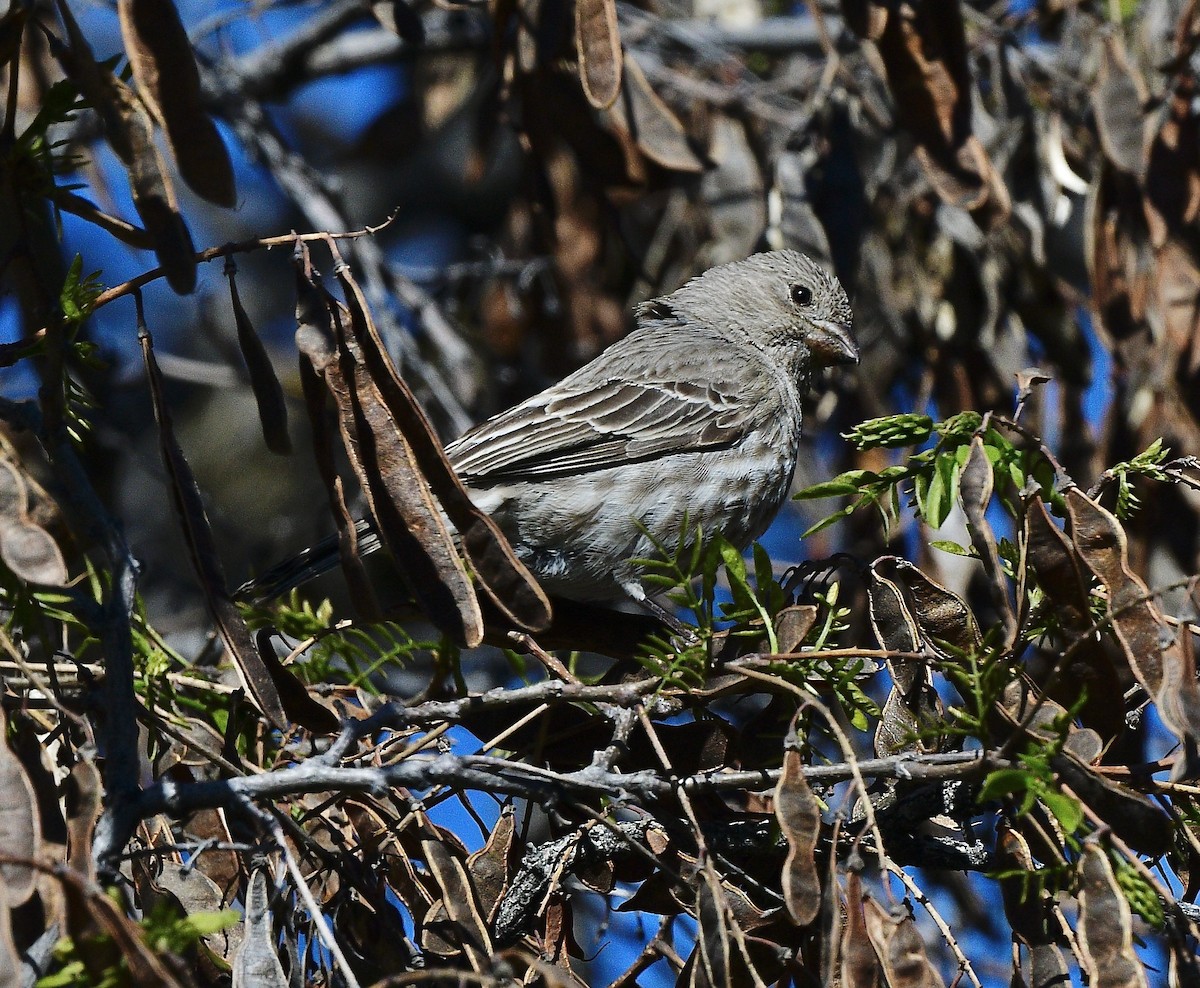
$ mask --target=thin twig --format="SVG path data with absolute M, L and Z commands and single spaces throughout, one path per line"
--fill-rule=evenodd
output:
M 904 885 L 910 894 L 926 911 L 933 921 L 958 964 L 960 975 L 968 978 L 975 988 L 984 988 L 976 974 L 970 961 L 963 952 L 946 921 L 929 898 L 910 876 L 904 870 L 889 859 L 884 858 L 885 866 L 888 872 L 898 878 Z

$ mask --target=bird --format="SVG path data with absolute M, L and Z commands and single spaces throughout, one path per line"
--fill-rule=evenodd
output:
M 635 329 L 558 383 L 474 427 L 444 449 L 473 502 L 492 517 L 547 593 L 575 601 L 606 604 L 624 600 L 650 603 L 638 560 L 673 551 L 696 531 L 706 538 L 718 533 L 740 551 L 764 532 L 788 496 L 802 437 L 802 400 L 816 369 L 858 362 L 850 303 L 838 279 L 810 257 L 794 250 L 775 250 L 711 268 L 668 295 L 637 305 Z M 336 540 L 321 543 L 248 584 L 257 600 L 269 599 L 337 564 Z M 361 521 L 360 553 L 378 547 L 369 521 Z

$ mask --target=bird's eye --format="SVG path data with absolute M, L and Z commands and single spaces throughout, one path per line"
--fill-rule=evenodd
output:
M 790 292 L 792 301 L 798 306 L 807 308 L 812 305 L 813 297 L 811 289 L 803 285 L 793 285 Z

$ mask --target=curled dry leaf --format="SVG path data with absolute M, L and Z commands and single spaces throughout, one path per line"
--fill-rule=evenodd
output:
M 1055 606 L 1056 612 L 1072 631 L 1083 631 L 1091 625 L 1089 586 L 1081 569 L 1080 560 L 1067 538 L 1051 519 L 1044 503 L 1039 498 L 1033 498 L 1028 502 L 1025 518 L 1025 539 L 1027 547 L 1027 560 L 1037 577 L 1038 585 Z
M 249 374 L 265 442 L 270 451 L 279 455 L 291 454 L 291 446 L 287 423 L 287 408 L 283 390 L 271 360 L 241 301 L 236 282 L 235 270 L 231 264 L 227 269 L 233 311 L 239 346 Z
M 893 988 L 944 988 L 944 982 L 936 968 L 929 959 L 913 918 L 906 908 L 898 906 L 897 915 L 891 915 L 871 897 L 865 897 L 863 902 L 866 929 L 872 945 L 883 969 L 887 984 Z
M 277 687 L 282 705 L 288 719 L 315 733 L 330 734 L 339 730 L 340 721 L 337 715 L 314 698 L 302 681 L 280 661 L 271 641 L 273 629 L 264 628 L 255 633 L 255 646 L 273 682 Z
M 460 536 L 462 551 L 491 600 L 512 623 L 529 631 L 540 631 L 549 625 L 552 618 L 550 602 L 529 569 L 520 561 L 495 522 L 474 504 L 445 454 L 432 425 L 386 353 L 362 291 L 345 267 L 338 274 L 350 305 L 355 338 L 396 429 L 411 448 L 415 463 Z
M 1050 924 L 1045 896 L 1037 893 L 1035 884 L 1022 873 L 1032 876 L 1035 870 L 1035 864 L 1027 842 L 1019 833 L 1004 824 L 998 831 L 996 850 L 996 867 L 1007 876 L 1000 879 L 1000 888 L 1006 916 L 1015 936 L 1030 950 L 1031 962 L 1035 969 L 1034 984 L 1041 985 L 1057 983 L 1053 981 L 1038 980 L 1040 971 L 1042 978 L 1051 973 L 1065 984 L 1069 981 L 1066 960 L 1057 944 Z
M 216 882 L 198 867 L 186 866 L 168 858 L 155 880 L 156 884 L 175 898 L 188 916 L 201 912 L 218 912 L 227 906 L 228 902 Z M 243 931 L 241 924 L 206 935 L 203 942 L 217 955 L 230 963 L 240 948 Z
M 620 97 L 607 112 L 609 125 L 628 135 L 645 156 L 662 167 L 680 172 L 699 173 L 704 169 L 704 165 L 689 141 L 687 132 L 675 114 L 655 92 L 635 57 L 631 56 L 627 61 L 622 81 Z
M 692 988 L 721 988 L 732 983 L 733 956 L 737 951 L 720 883 L 710 865 L 700 869 L 696 908 L 698 923 L 698 936 L 692 957 L 693 965 L 691 983 Z
M 1181 78 L 1169 100 L 1165 118 L 1150 144 L 1145 178 L 1145 209 L 1151 244 L 1157 251 L 1164 248 L 1170 238 L 1187 245 L 1190 240 L 1191 231 L 1200 215 L 1200 150 L 1197 146 L 1200 117 L 1193 108 L 1197 81 L 1186 76 Z M 1169 332 L 1168 339 L 1177 335 Z
M 336 917 L 336 934 L 352 969 L 363 984 L 376 983 L 394 972 L 409 970 L 418 955 L 413 945 L 404 934 L 404 927 L 392 904 L 382 900 L 383 892 L 376 898 L 368 899 L 360 895 L 340 897 Z
M 1146 99 L 1145 83 L 1131 66 L 1121 36 L 1114 31 L 1105 34 L 1100 47 L 1100 62 L 1095 84 L 1091 89 L 1091 101 L 1101 145 L 1108 160 L 1119 169 L 1131 175 L 1142 177 L 1145 171 L 1144 115 L 1141 109 Z
M 331 310 L 323 293 L 313 281 L 304 258 L 297 258 L 296 340 L 299 358 L 301 384 L 311 431 L 314 455 L 318 471 L 324 485 L 337 528 L 341 567 L 359 613 L 370 619 L 379 615 L 380 609 L 358 549 L 358 526 L 346 500 L 343 482 L 337 471 L 333 437 L 326 411 L 330 392 L 325 383 L 325 373 L 334 356 Z
M 770 924 L 776 917 L 778 910 L 764 910 L 755 905 L 744 891 L 733 884 L 727 879 L 722 879 L 721 884 L 733 920 L 742 931 L 751 931 Z
M 45 529 L 29 521 L 0 525 L 0 556 L 8 568 L 20 579 L 41 585 L 64 586 L 69 578 L 64 559 L 56 541 Z
M 195 288 L 197 263 L 190 233 L 178 209 L 172 184 L 153 138 L 153 127 L 146 109 L 133 91 L 107 69 L 100 66 L 65 0 L 57 0 L 57 7 L 71 47 L 56 46 L 55 54 L 67 75 L 100 116 L 110 145 L 127 169 L 135 206 L 154 245 L 154 250 L 172 289 L 180 294 L 190 294 Z
M 783 246 L 799 250 L 826 265 L 832 266 L 832 253 L 827 233 L 816 213 L 809 191 L 809 164 L 804 154 L 796 151 L 783 151 L 777 159 L 771 196 L 778 195 L 780 203 L 778 227 Z
M 153 341 L 144 324 L 139 324 L 139 333 L 158 430 L 160 451 L 169 478 L 173 504 L 181 524 L 193 567 L 199 579 L 208 609 L 251 697 L 264 715 L 277 727 L 285 727 L 287 719 L 276 684 L 252 640 L 245 622 L 228 592 L 222 565 L 196 480 L 175 436 L 172 417 L 165 399 L 162 377 L 153 352 Z
M 1163 647 L 1174 639 L 1161 613 L 1152 601 L 1145 583 L 1129 568 L 1126 533 L 1115 516 L 1072 486 L 1065 494 L 1071 523 L 1071 540 L 1081 559 L 1108 590 L 1108 612 L 1115 633 L 1130 669 L 1156 703 L 1163 721 L 1176 735 L 1185 736 L 1193 742 L 1200 737 L 1200 691 L 1197 687 L 1194 664 L 1183 649 Z
M 408 855 L 402 852 L 391 852 L 386 857 L 388 885 L 413 916 L 422 916 L 427 914 L 434 903 L 433 897 L 418 876 Z
M 983 644 L 974 614 L 960 597 L 930 578 L 908 561 L 896 556 L 882 556 L 872 566 L 881 578 L 891 581 L 898 588 L 924 643 L 947 662 L 956 662 L 960 653 L 977 652 Z
M 546 907 L 541 949 L 542 956 L 553 962 L 552 972 L 563 981 L 550 980 L 548 984 L 570 984 L 565 979 L 570 976 L 570 955 L 579 956 L 580 952 L 577 947 L 573 950 L 574 940 L 572 930 L 572 920 L 573 914 L 569 900 L 562 893 L 555 893 Z
M 1135 180 L 1105 160 L 1101 162 L 1097 176 L 1089 190 L 1085 251 L 1093 306 L 1103 330 L 1117 342 L 1136 336 L 1143 329 L 1152 270 L 1147 250 L 1133 233 L 1145 222 L 1142 196 Z
M 492 920 L 511 877 L 515 829 L 515 809 L 509 802 L 504 808 L 484 847 L 468 856 L 467 868 L 479 898 L 481 912 L 488 921 Z
M 903 4 L 881 13 L 881 6 L 854 1 L 847 6 L 847 22 L 865 37 L 874 37 L 892 95 L 897 121 L 917 142 L 916 154 L 932 185 L 945 202 L 970 211 L 979 224 L 987 229 L 1002 224 L 1010 214 L 1011 202 L 1006 186 L 971 128 L 971 80 L 962 12 L 958 0 L 935 0 L 920 4 Z
M 882 968 L 869 938 L 864 910 L 864 895 L 860 874 L 853 870 L 847 879 L 846 900 L 846 913 L 840 945 L 840 968 L 841 984 L 846 988 L 875 988 L 879 985 Z
M 20 579 L 32 583 L 62 587 L 69 579 L 66 563 L 55 539 L 30 516 L 27 484 L 16 464 L 0 458 L 0 559 Z
M 1165 854 L 1171 845 L 1173 837 L 1173 822 L 1149 797 L 1112 780 L 1097 772 L 1067 749 L 1052 759 L 1052 767 L 1065 784 L 1102 819 L 1110 825 L 1113 832 L 1137 851 L 1155 857 Z
M 338 357 L 325 365 L 325 380 L 334 398 L 343 443 L 367 502 L 376 531 L 396 562 L 415 598 L 435 625 L 469 647 L 477 646 L 483 639 L 483 620 L 476 595 L 408 442 L 391 413 L 362 342 L 366 335 L 366 311 L 353 292 L 346 292 L 350 318 L 346 320 L 338 307 L 331 310 Z
M 876 728 L 874 743 L 876 754 L 881 757 L 912 750 L 925 751 L 936 750 L 941 746 L 935 729 L 945 719 L 944 707 L 933 685 L 930 669 L 922 659 L 893 658 L 886 660 L 893 682 Z M 868 607 L 873 630 L 882 647 L 891 651 L 918 653 L 923 650 L 921 632 L 899 585 L 882 574 L 895 571 L 889 557 L 885 557 L 870 566 L 868 586 Z
M 713 120 L 708 152 L 713 167 L 706 169 L 700 181 L 700 193 L 707 208 L 711 240 L 701 259 L 705 267 L 738 260 L 754 253 L 768 223 L 767 198 L 760 164 L 750 144 L 745 124 L 721 113 Z M 780 189 L 784 214 L 780 220 L 787 246 L 799 246 L 795 241 L 787 242 L 787 235 L 793 231 L 795 196 L 804 193 L 802 187 Z M 784 185 L 777 172 L 777 187 Z
M 827 985 L 836 983 L 840 968 L 839 948 L 842 940 L 842 928 L 844 913 L 842 907 L 842 892 L 839 876 L 841 866 L 836 852 L 828 855 L 824 871 L 820 911 L 815 929 L 820 947 L 820 982 Z M 833 829 L 831 844 L 836 848 L 840 842 L 840 820 Z
M 489 971 L 493 949 L 491 936 L 481 912 L 475 892 L 463 862 L 449 853 L 441 842 L 436 840 L 422 840 L 422 851 L 434 881 L 442 894 L 442 906 L 450 923 L 444 928 L 459 942 L 454 945 L 463 950 L 473 970 L 477 972 Z
M 1079 917 L 1077 932 L 1082 964 L 1086 967 L 1095 988 L 1146 988 L 1147 984 L 1144 969 L 1133 948 L 1131 910 L 1114 874 L 1107 850 L 1095 841 L 1086 843 L 1079 861 L 1080 890 L 1078 895 Z
M 73 765 L 64 785 L 64 806 L 67 826 L 68 866 L 85 874 L 91 874 L 93 834 L 101 811 L 102 783 L 100 773 L 92 761 L 80 759 Z
M 871 564 L 869 572 L 868 597 L 869 614 L 873 630 L 882 648 L 897 652 L 919 653 L 921 649 L 920 632 L 897 584 L 882 574 L 892 566 L 888 556 Z M 918 659 L 890 658 L 886 664 L 897 688 L 903 695 L 912 692 L 927 675 L 926 665 Z
M 1037 367 L 1029 367 L 1018 372 L 1016 376 L 1018 389 L 1015 404 L 1017 411 L 1013 417 L 1019 419 L 1021 410 L 1038 387 L 1051 382 L 1054 378 Z
M 633 895 L 616 907 L 617 912 L 645 912 L 663 915 L 677 915 L 688 910 L 688 905 L 681 897 L 681 890 L 674 879 L 659 870 L 653 873 L 639 885 Z
M 138 91 L 150 112 L 164 129 L 181 175 L 196 193 L 216 205 L 232 208 L 236 203 L 236 185 L 229 153 L 213 121 L 203 107 L 200 78 L 193 50 L 173 0 L 118 0 L 118 12 L 123 40 Z
M 960 475 L 959 495 L 971 541 L 983 564 L 993 602 L 1004 624 L 1006 649 L 1011 647 L 1017 635 L 1017 620 L 1008 592 L 1008 582 L 1002 567 L 994 534 L 986 518 L 986 510 L 992 498 L 994 483 L 993 471 L 985 451 L 982 438 L 977 436 L 973 439 L 967 461 Z
M 817 606 L 809 604 L 788 606 L 777 613 L 775 620 L 775 628 L 780 654 L 795 653 L 805 638 L 815 625 L 818 615 Z
M 39 856 L 41 828 L 36 796 L 33 786 L 20 761 L 8 745 L 8 725 L 2 711 L 0 711 L 0 845 L 8 855 L 16 859 L 33 860 Z M 35 890 L 38 876 L 32 867 L 15 862 L 0 863 L 0 878 L 3 884 L 3 898 L 9 907 L 16 907 L 26 902 Z
M 233 988 L 288 988 L 289 983 L 280 959 L 270 911 L 270 885 L 266 868 L 261 866 L 252 871 L 245 895 L 243 942 L 234 957 L 232 983 Z
M 750 903 L 745 894 L 720 877 L 711 862 L 706 862 L 698 870 L 695 912 L 699 925 L 699 939 L 688 963 L 692 964 L 690 979 L 685 981 L 682 974 L 677 984 L 687 984 L 695 988 L 766 988 L 766 981 L 774 983 L 781 973 L 777 951 L 768 950 L 757 962 L 751 955 L 751 945 L 763 942 L 748 940 L 743 922 L 760 925 L 765 914 Z
M 575 35 L 581 83 L 588 100 L 595 109 L 605 110 L 612 106 L 621 90 L 623 56 L 615 0 L 575 0 Z
M 820 831 L 821 818 L 819 801 L 805 778 L 801 753 L 793 746 L 785 751 L 781 775 L 775 791 L 774 807 L 776 816 L 789 847 L 782 874 L 782 891 L 791 918 L 798 926 L 808 926 L 818 917 L 821 903 L 821 883 L 815 859 L 815 851 Z
M 1036 576 L 1038 585 L 1053 605 L 1066 630 L 1076 636 L 1072 644 L 1072 660 L 1064 675 L 1060 676 L 1051 694 L 1064 705 L 1078 706 L 1081 693 L 1086 689 L 1086 699 L 1079 713 L 1080 719 L 1108 742 L 1116 737 L 1125 727 L 1123 691 L 1104 639 L 1096 632 L 1087 633 L 1092 623 L 1088 585 L 1083 574 L 1083 564 L 1070 541 L 1050 518 L 1043 501 L 1033 497 L 1027 505 L 1025 520 L 1025 549 L 1028 566 Z

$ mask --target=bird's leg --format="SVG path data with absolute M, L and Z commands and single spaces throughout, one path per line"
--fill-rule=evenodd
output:
M 675 634 L 684 638 L 691 643 L 698 641 L 695 628 L 681 621 L 672 613 L 651 597 L 643 597 L 638 603 L 664 624 Z
M 632 579 L 621 581 L 620 585 L 629 598 L 665 625 L 673 634 L 681 646 L 698 643 L 698 639 L 695 628 L 679 620 L 673 613 L 646 594 L 645 590 L 639 581 Z

